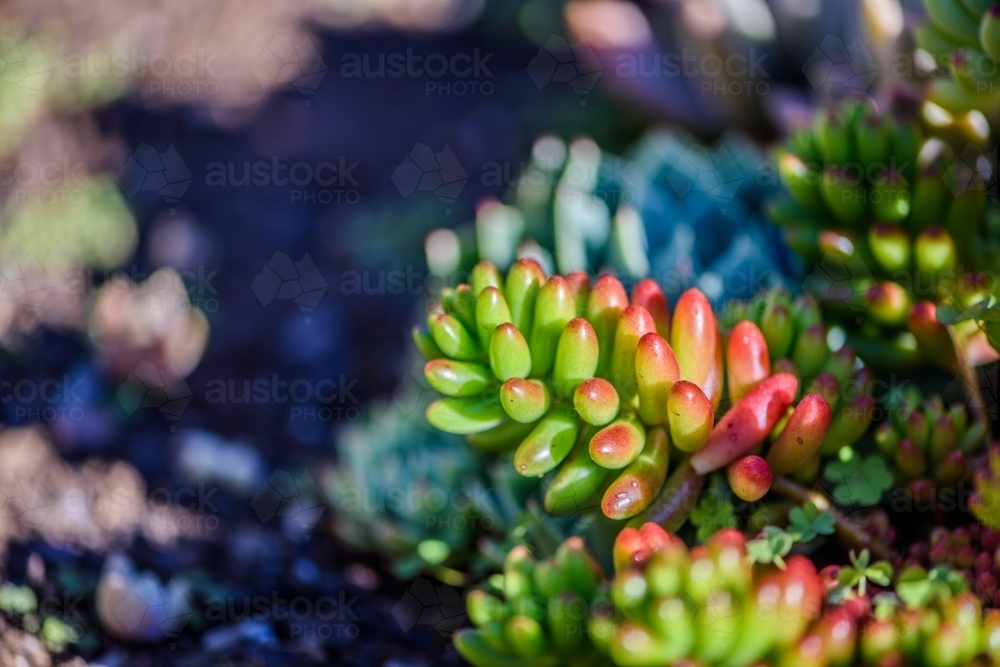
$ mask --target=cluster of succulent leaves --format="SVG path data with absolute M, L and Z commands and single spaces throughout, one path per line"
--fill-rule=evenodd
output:
M 717 280 L 732 273 L 751 276 L 768 287 L 790 287 L 798 283 L 798 265 L 785 248 L 779 232 L 763 215 L 763 202 L 777 194 L 777 183 L 748 177 L 760 171 L 765 158 L 757 146 L 744 137 L 731 133 L 709 147 L 678 130 L 651 129 L 622 155 L 611 154 L 584 136 L 567 143 L 551 134 L 538 139 L 517 181 L 503 201 L 488 200 L 478 205 L 474 221 L 437 232 L 451 236 L 450 253 L 428 252 L 428 264 L 434 271 L 467 273 L 477 261 L 488 260 L 504 272 L 518 259 L 532 257 L 549 272 L 615 272 L 629 287 L 633 281 L 652 276 L 671 276 L 670 285 L 663 285 L 672 299 L 691 286 L 701 287 L 715 306 L 746 293 L 741 284 Z
M 1000 10 L 994 0 L 924 0 L 929 20 L 914 31 L 917 44 L 934 58 L 935 65 L 951 75 L 934 80 L 927 94 L 928 100 L 953 113 L 963 113 L 973 110 L 988 112 L 1000 108 L 1000 76 L 995 65 L 1000 58 Z
M 695 349 L 706 328 L 714 343 L 717 335 L 711 308 L 699 293 L 691 292 L 687 315 L 678 314 L 671 329 L 665 296 L 652 281 L 639 282 L 630 300 L 620 282 L 609 274 L 599 278 L 591 290 L 586 274 L 547 277 L 533 260 L 518 260 L 504 280 L 490 263 L 482 262 L 472 271 L 472 283 L 442 294 L 441 309 L 431 313 L 428 330 L 416 334 L 418 345 L 429 360 L 424 370 L 429 384 L 446 396 L 427 408 L 428 421 L 442 430 L 469 435 L 472 445 L 492 451 L 514 450 L 514 468 L 525 477 L 541 477 L 567 462 L 547 485 L 546 507 L 556 513 L 574 513 L 589 505 L 591 495 L 601 492 L 603 513 L 612 518 L 626 519 L 647 508 L 664 483 L 672 444 L 683 451 L 694 451 L 705 441 L 713 419 L 712 400 L 717 404 L 722 390 L 714 345 Z M 687 352 L 691 373 L 707 386 L 712 399 L 695 382 L 681 381 L 679 363 L 664 335 Z M 668 397 L 676 408 L 668 421 Z M 608 487 L 603 479 L 618 471 Z
M 970 509 L 981 523 L 995 530 L 1000 530 L 1000 449 L 994 446 L 990 448 L 986 465 L 976 470 L 973 479 L 975 493 L 970 501 Z
M 575 536 L 563 543 L 552 557 L 538 562 L 525 546 L 514 547 L 507 556 L 502 574 L 489 580 L 495 590 L 474 590 L 467 598 L 468 615 L 476 629 L 459 631 L 454 637 L 455 646 L 465 659 L 479 667 L 561 665 L 593 665 L 608 664 L 596 654 L 587 638 L 586 623 L 599 595 L 604 576 L 600 567 L 587 551 L 581 539 Z
M 814 268 L 803 284 L 861 341 L 854 344 L 865 359 L 885 366 L 913 364 L 922 357 L 952 369 L 955 353 L 930 330 L 936 304 L 951 303 L 965 309 L 987 298 L 992 287 L 982 276 L 1000 267 L 1000 212 L 990 202 L 983 174 L 953 155 L 948 145 L 938 139 L 926 139 L 916 124 L 900 121 L 863 102 L 848 101 L 835 108 L 818 109 L 813 127 L 797 131 L 778 152 L 777 164 L 788 195 L 773 205 L 771 217 L 784 227 L 790 244 Z
M 950 667 L 973 664 L 977 658 L 1000 659 L 1000 612 L 983 610 L 978 600 L 968 592 L 963 578 L 947 568 L 907 568 L 892 586 L 893 569 L 886 561 L 873 561 L 868 552 L 851 553 L 850 565 L 817 572 L 810 559 L 795 554 L 779 566 L 752 557 L 756 547 L 735 530 L 723 530 L 693 549 L 652 522 L 637 528 L 625 528 L 614 542 L 614 575 L 607 583 L 577 538 L 565 543 L 555 558 L 536 563 L 526 549 L 513 550 L 502 575 L 493 581 L 494 592 L 476 591 L 468 597 L 468 610 L 475 629 L 459 631 L 454 640 L 459 652 L 475 667 L 501 667 L 509 665 L 616 665 L 632 667 L 678 664 L 725 665 L 871 665 L 904 664 Z
M 747 302 L 735 300 L 728 304 L 722 322 L 731 326 L 730 337 L 735 333 L 742 320 L 753 322 L 764 338 L 773 370 L 792 372 L 802 380 L 804 393 L 821 395 L 833 409 L 831 423 L 818 452 L 802 466 L 787 472 L 806 484 L 815 481 L 820 470 L 820 457 L 830 456 L 855 443 L 866 433 L 873 419 L 876 406 L 869 387 L 874 378 L 871 369 L 859 363 L 856 352 L 851 345 L 841 345 L 835 352 L 828 344 L 829 328 L 824 324 L 823 317 L 815 300 L 807 294 L 801 294 L 793 300 L 783 290 L 768 290 Z
M 554 514 L 573 514 L 598 505 L 609 519 L 630 519 L 649 509 L 655 516 L 675 495 L 675 485 L 726 467 L 730 485 L 741 499 L 754 502 L 768 491 L 773 475 L 787 475 L 806 467 L 818 474 L 818 456 L 831 431 L 837 441 L 825 448 L 837 450 L 859 438 L 870 421 L 872 405 L 864 389 L 867 376 L 848 347 L 831 354 L 817 306 L 806 298 L 793 305 L 787 295 L 775 291 L 743 309 L 749 317 L 758 313 L 766 335 L 751 318 L 741 320 L 724 336 L 705 296 L 695 288 L 683 293 L 671 315 L 663 293 L 652 279 L 638 282 L 630 300 L 620 282 L 610 274 L 599 276 L 592 289 L 585 273 L 547 278 L 534 260 L 518 260 L 505 279 L 489 262 L 479 262 L 471 273 L 471 282 L 443 292 L 440 304 L 431 311 L 426 329 L 414 330 L 415 341 L 428 360 L 424 371 L 429 384 L 445 396 L 427 407 L 429 423 L 447 432 L 466 434 L 474 447 L 493 453 L 512 451 L 515 470 L 526 477 L 546 476 L 545 509 Z M 840 382 L 859 382 L 859 396 L 840 402 Z M 672 456 L 681 460 L 670 482 L 666 480 Z M 766 458 L 750 453 L 770 440 Z M 800 402 L 800 378 L 810 381 Z
M 479 577 L 501 566 L 509 548 L 524 541 L 543 552 L 552 552 L 565 537 L 593 526 L 551 519 L 529 500 L 539 482 L 515 474 L 509 459 L 490 460 L 465 445 L 459 438 L 430 427 L 419 409 L 403 410 L 396 404 L 374 405 L 364 420 L 346 426 L 340 434 L 339 461 L 319 473 L 318 481 L 328 503 L 337 509 L 332 518 L 334 532 L 346 543 L 361 551 L 379 553 L 394 574 L 403 580 L 425 572 L 452 583 L 462 583 L 468 576 Z
M 893 469 L 896 486 L 907 487 L 915 498 L 932 497 L 937 487 L 954 487 L 971 479 L 972 464 L 986 437 L 988 426 L 985 421 L 971 418 L 965 406 L 958 404 L 948 407 L 938 394 L 924 399 L 915 387 L 891 395 L 885 405 L 886 419 L 875 428 L 873 438 L 876 447 Z
M 927 573 L 915 570 L 900 575 L 896 593 L 876 595 L 874 609 L 861 628 L 857 657 L 860 664 L 877 665 L 889 662 L 937 667 L 982 664 L 996 664 L 1000 656 L 997 646 L 1000 639 L 1000 614 L 994 609 L 984 611 L 978 599 L 968 592 L 964 592 L 961 583 L 944 569 Z

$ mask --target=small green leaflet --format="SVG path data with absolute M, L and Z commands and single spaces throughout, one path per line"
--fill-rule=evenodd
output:
M 881 586 L 886 586 L 890 584 L 893 571 L 891 564 L 886 561 L 879 561 L 875 563 L 870 563 L 870 553 L 868 549 L 864 549 L 859 556 L 852 549 L 849 555 L 852 566 L 841 569 L 838 575 L 838 583 L 851 588 L 857 588 L 859 595 L 865 596 L 868 582 L 869 581 Z
M 820 535 L 829 535 L 835 532 L 835 518 L 830 512 L 822 512 L 812 503 L 807 503 L 802 507 L 797 507 L 790 510 L 789 515 L 789 532 L 796 535 L 798 542 L 809 542 L 815 539 Z
M 824 474 L 825 479 L 834 484 L 833 499 L 838 505 L 847 506 L 868 507 L 877 504 L 885 491 L 891 488 L 893 483 L 893 476 L 881 455 L 871 455 L 862 462 L 857 455 L 845 461 L 839 460 L 829 463 L 826 467 Z
M 972 320 L 1000 322 L 1000 306 L 991 305 L 992 299 L 985 299 L 963 311 L 951 304 L 943 304 L 937 307 L 936 314 L 938 321 L 944 324 L 954 325 L 960 322 Z
M 768 526 L 764 528 L 762 537 L 751 541 L 747 543 L 747 555 L 750 563 L 774 564 L 781 569 L 785 569 L 784 556 L 788 555 L 797 540 L 797 536 L 789 533 L 775 526 Z
M 964 321 L 975 320 L 986 335 L 988 341 L 994 349 L 1000 349 L 1000 305 L 993 305 L 993 298 L 988 298 L 963 311 L 950 304 L 943 304 L 936 309 L 936 315 L 939 322 L 946 324 L 956 324 Z

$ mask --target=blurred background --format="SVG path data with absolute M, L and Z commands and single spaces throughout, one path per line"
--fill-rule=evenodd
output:
M 853 94 L 905 105 L 922 85 L 920 68 L 894 68 L 894 56 L 913 48 L 903 20 L 920 12 L 920 3 L 895 0 L 511 0 L 317 0 L 302 2 L 12 0 L 0 7 L 0 545 L 0 664 L 49 665 L 269 664 L 416 665 L 461 664 L 446 635 L 465 620 L 459 588 L 490 568 L 484 563 L 454 566 L 453 556 L 474 548 L 489 561 L 489 540 L 540 527 L 510 511 L 508 500 L 526 492 L 423 424 L 421 379 L 409 333 L 437 293 L 483 256 L 504 267 L 517 256 L 534 255 L 551 269 L 613 269 L 627 276 L 655 275 L 671 296 L 696 283 L 715 301 L 797 281 L 801 270 L 763 213 L 777 182 L 768 176 L 766 146 L 809 118 L 815 104 Z M 451 491 L 470 476 L 482 483 L 483 497 L 457 502 Z M 757 277 L 746 285 L 725 280 L 738 268 Z

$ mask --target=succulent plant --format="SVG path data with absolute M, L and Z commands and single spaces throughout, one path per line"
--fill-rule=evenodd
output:
M 994 273 L 1000 260 L 1000 237 L 996 233 L 1000 212 L 989 206 L 981 172 L 949 157 L 947 145 L 937 140 L 926 142 L 917 126 L 879 113 L 861 102 L 847 102 L 835 109 L 818 110 L 813 128 L 800 130 L 777 152 L 777 167 L 788 194 L 772 207 L 772 217 L 784 227 L 790 244 L 815 268 L 803 284 L 858 338 L 851 340 L 864 359 L 884 365 L 911 365 L 922 357 L 955 371 L 962 363 L 963 336 L 935 328 L 935 304 L 949 303 L 965 309 L 989 297 L 990 283 L 982 276 Z M 965 327 L 961 333 L 975 334 L 975 327 Z
M 996 663 L 1000 656 L 1000 615 L 995 609 L 984 612 L 980 601 L 952 571 L 942 566 L 929 571 L 912 563 L 892 583 L 893 569 L 888 563 L 871 561 L 867 551 L 854 555 L 845 567 L 831 566 L 818 573 L 810 559 L 794 554 L 779 566 L 753 564 L 745 538 L 737 530 L 722 530 L 694 549 L 653 523 L 623 529 L 614 543 L 614 577 L 607 583 L 577 538 L 563 544 L 556 557 L 537 564 L 524 548 L 511 553 L 503 575 L 492 582 L 502 597 L 478 589 L 468 596 L 469 617 L 477 629 L 460 631 L 454 639 L 459 652 L 475 667 L 500 667 L 506 665 L 615 665 L 626 667 L 673 665 L 779 666 L 920 665 L 946 667 Z
M 355 547 L 375 550 L 393 561 L 392 570 L 400 576 L 413 576 L 422 569 L 447 562 L 453 553 L 469 548 L 476 510 L 472 503 L 449 502 L 450 495 L 457 490 L 472 489 L 482 482 L 482 466 L 474 452 L 465 447 L 454 447 L 450 437 L 430 429 L 422 420 L 410 418 L 392 404 L 374 407 L 365 422 L 351 424 L 340 431 L 338 465 L 325 471 L 320 478 L 321 486 L 334 509 L 334 527 L 339 537 Z M 442 494 L 445 500 L 436 504 L 427 502 L 431 491 Z M 406 499 L 407 492 L 415 497 Z
M 535 260 L 516 261 L 505 279 L 488 261 L 475 265 L 469 283 L 443 291 L 440 305 L 430 312 L 427 328 L 414 330 L 415 342 L 428 361 L 424 371 L 429 385 L 444 395 L 426 409 L 429 422 L 444 431 L 467 435 L 472 446 L 494 452 L 512 451 L 515 470 L 528 478 L 556 472 L 546 483 L 546 508 L 552 512 L 578 508 L 588 496 L 602 495 L 601 510 L 612 519 L 630 519 L 650 507 L 665 488 L 673 497 L 674 481 L 666 483 L 671 455 L 687 457 L 670 480 L 702 476 L 730 465 L 729 479 L 737 495 L 761 497 L 771 485 L 771 465 L 789 473 L 813 458 L 820 449 L 832 419 L 832 410 L 820 394 L 809 394 L 792 410 L 799 392 L 799 379 L 788 371 L 772 374 L 764 334 L 749 320 L 737 324 L 727 344 L 705 295 L 695 288 L 683 293 L 671 315 L 661 288 L 649 278 L 637 283 L 630 299 L 616 277 L 602 274 L 591 288 L 586 274 L 547 277 Z M 818 372 L 827 359 L 826 339 L 809 330 L 800 348 Z M 715 419 L 728 379 L 732 407 Z M 786 339 L 795 334 L 791 319 L 771 328 Z M 774 435 L 766 461 L 752 452 Z
M 808 460 L 796 455 L 777 467 L 775 474 L 790 475 L 805 483 L 815 481 L 820 471 L 820 457 L 836 454 L 841 448 L 852 445 L 866 434 L 877 407 L 869 387 L 873 377 L 871 369 L 859 364 L 854 348 L 843 343 L 835 352 L 829 345 L 830 332 L 814 299 L 802 293 L 793 300 L 782 290 L 770 290 L 747 302 L 734 301 L 729 303 L 722 322 L 730 327 L 729 346 L 742 338 L 753 352 L 740 354 L 735 350 L 728 355 L 728 385 L 730 397 L 738 393 L 734 369 L 749 363 L 756 363 L 774 370 L 794 373 L 801 381 L 804 394 L 823 398 L 831 413 L 828 418 L 823 403 L 813 397 L 807 401 L 788 436 L 780 436 L 775 448 L 779 452 L 788 447 L 788 439 L 798 430 L 800 420 L 830 422 L 819 449 Z M 768 459 L 774 468 L 776 453 Z
M 519 258 L 533 258 L 549 272 L 614 271 L 628 288 L 641 278 L 654 277 L 672 299 L 688 288 L 698 286 L 716 307 L 733 298 L 749 298 L 758 286 L 789 288 L 798 282 L 798 267 L 782 242 L 780 233 L 764 219 L 762 203 L 777 193 L 774 185 L 752 177 L 760 171 L 763 158 L 756 146 L 734 134 L 709 147 L 682 133 L 660 130 L 649 132 L 621 157 L 602 150 L 586 136 L 568 143 L 550 134 L 536 140 L 530 160 L 503 202 L 489 199 L 478 206 L 474 223 L 436 231 L 428 239 L 428 266 L 439 273 L 468 272 L 476 261 L 488 260 L 504 272 Z
M 984 613 L 978 599 L 969 592 L 955 592 L 947 585 L 937 588 L 935 595 L 910 595 L 903 586 L 919 581 L 924 574 L 917 568 L 901 575 L 896 588 L 901 591 L 900 598 L 888 595 L 874 605 L 874 611 L 860 618 L 857 652 L 860 663 L 866 665 L 900 664 L 933 667 L 957 667 L 961 665 L 994 664 L 1000 656 L 997 649 L 1000 621 L 994 609 Z M 906 598 L 918 604 L 908 604 Z
M 971 479 L 974 458 L 986 435 L 987 426 L 984 422 L 971 419 L 965 407 L 959 404 L 948 407 L 940 396 L 936 395 L 923 399 L 917 390 L 896 393 L 888 399 L 885 412 L 889 417 L 875 428 L 873 438 L 877 448 L 894 470 L 897 486 L 905 487 L 915 499 L 925 500 L 932 499 L 938 487 L 955 487 Z
M 590 555 L 579 536 L 563 542 L 554 556 L 537 562 L 526 547 L 520 546 L 511 550 L 504 563 L 503 574 L 492 580 L 502 598 L 482 589 L 474 590 L 467 598 L 468 615 L 477 629 L 460 631 L 453 637 L 457 651 L 475 667 L 566 665 L 594 666 L 610 664 L 596 653 L 588 637 L 587 622 L 604 577 L 600 567 Z
M 702 546 L 689 551 L 682 541 L 649 524 L 641 531 L 629 529 L 621 533 L 615 547 L 616 575 L 609 587 L 614 609 L 610 615 L 594 614 L 590 634 L 603 639 L 597 647 L 608 653 L 617 665 L 674 665 L 685 659 L 707 665 L 748 665 L 763 661 L 793 660 L 811 623 L 820 617 L 824 594 L 822 582 L 811 562 L 802 556 L 791 556 L 783 569 L 755 569 L 747 558 L 745 538 L 734 529 L 717 533 Z
M 985 606 L 997 607 L 1000 600 L 998 593 L 998 583 L 1000 575 L 996 555 L 1000 542 L 1000 532 L 973 522 L 966 526 L 950 529 L 943 526 L 936 526 L 930 531 L 929 540 L 912 542 L 905 556 L 896 556 L 895 567 L 901 572 L 896 588 L 901 597 L 905 599 L 910 596 L 913 607 L 925 602 L 928 596 L 936 594 L 935 589 L 943 591 L 942 586 L 947 586 L 950 592 L 972 591 Z
M 1000 8 L 991 0 L 923 0 L 929 20 L 914 31 L 918 45 L 932 56 L 937 66 L 948 69 L 951 78 L 940 78 L 933 81 L 927 93 L 928 100 L 951 112 L 962 113 L 974 110 L 990 112 L 1000 109 L 1000 76 L 997 72 L 996 62 L 1000 57 Z
M 525 504 L 538 482 L 515 475 L 508 461 L 498 461 L 489 466 L 482 456 L 451 435 L 440 432 L 427 424 L 419 410 L 405 411 L 393 403 L 373 406 L 364 420 L 348 425 L 339 432 L 339 462 L 322 470 L 318 481 L 333 510 L 333 528 L 340 538 L 357 549 L 380 553 L 396 576 L 407 579 L 427 570 L 448 581 L 460 581 L 465 571 L 481 574 L 492 567 L 495 559 L 502 562 L 506 549 L 523 537 L 530 524 Z

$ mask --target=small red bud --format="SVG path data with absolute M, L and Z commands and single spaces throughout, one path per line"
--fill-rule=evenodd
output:
M 752 502 L 760 499 L 767 493 L 773 480 L 773 475 L 770 467 L 764 459 L 755 455 L 750 455 L 739 460 L 730 465 L 727 471 L 728 480 L 733 491 L 738 497 L 747 502 Z

